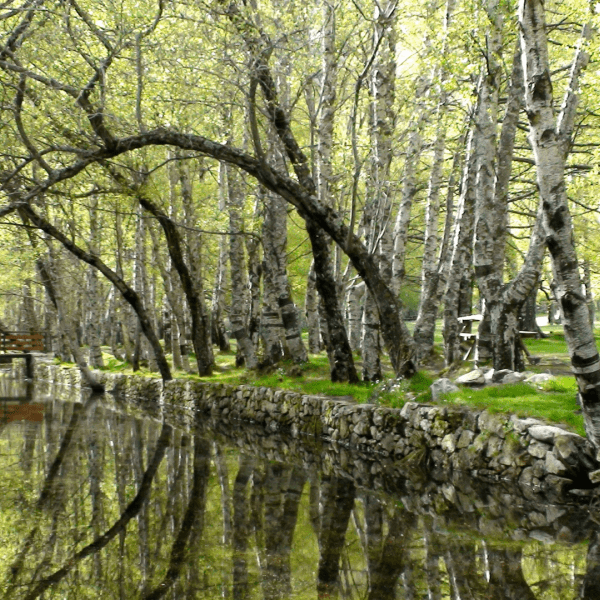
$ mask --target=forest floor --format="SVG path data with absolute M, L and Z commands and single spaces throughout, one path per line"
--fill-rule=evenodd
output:
M 409 380 L 401 381 L 394 380 L 390 364 L 385 359 L 382 364 L 383 380 L 379 383 L 361 383 L 356 385 L 330 382 L 328 361 L 325 353 L 310 355 L 309 363 L 299 366 L 283 361 L 278 368 L 259 374 L 235 366 L 235 345 L 227 352 L 214 351 L 216 362 L 213 377 L 201 379 L 235 385 L 248 384 L 286 389 L 312 395 L 324 395 L 361 403 L 371 403 L 400 408 L 406 401 L 431 402 L 430 384 L 437 378 L 446 376 L 452 379 L 474 368 L 472 361 L 467 361 L 446 375 L 443 370 L 443 359 L 439 350 L 442 341 L 440 321 L 436 335 L 436 345 L 438 352 L 429 363 L 422 365 L 419 373 Z M 583 435 L 583 422 L 576 399 L 577 387 L 571 371 L 562 325 L 546 326 L 541 329 L 547 334 L 547 338 L 523 340 L 529 352 L 537 360 L 535 364 L 526 363 L 526 369 L 533 373 L 548 373 L 556 376 L 552 380 L 534 385 L 520 383 L 512 385 L 490 386 L 480 389 L 464 388 L 459 392 L 445 396 L 439 402 L 451 405 L 470 405 L 487 408 L 494 412 L 509 412 L 524 416 L 542 417 L 550 421 L 565 424 L 571 429 Z M 107 369 L 128 372 L 128 364 L 116 361 L 112 356 L 106 355 Z M 191 375 L 182 371 L 176 371 L 174 377 L 199 379 L 197 375 Z M 359 376 L 362 368 L 360 356 L 355 355 L 356 366 Z M 600 329 L 596 329 L 596 338 L 600 343 Z

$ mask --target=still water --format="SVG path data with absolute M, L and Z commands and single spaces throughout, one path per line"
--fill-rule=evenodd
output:
M 0 376 L 0 599 L 170 598 L 175 599 L 436 599 L 600 599 L 600 513 L 589 499 L 580 507 L 529 503 L 516 490 L 439 473 L 403 472 L 390 460 L 360 456 L 350 451 L 231 424 L 216 423 L 200 413 L 188 421 L 129 407 L 109 396 L 94 396 L 27 385 Z

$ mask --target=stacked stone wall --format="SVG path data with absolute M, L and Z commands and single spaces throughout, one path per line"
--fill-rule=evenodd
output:
M 181 423 L 192 422 L 194 413 L 204 413 L 224 423 L 246 422 L 261 426 L 270 432 L 287 431 L 296 437 L 310 436 L 321 442 L 331 442 L 340 448 L 350 448 L 392 460 L 405 470 L 427 469 L 431 472 L 466 473 L 481 480 L 517 483 L 526 497 L 552 499 L 594 495 L 593 484 L 600 474 L 594 450 L 585 438 L 561 428 L 535 419 L 525 419 L 455 406 L 429 405 L 408 402 L 400 409 L 351 402 L 264 387 L 180 380 L 167 382 L 142 376 L 96 372 L 97 377 L 118 400 Z M 35 377 L 52 385 L 81 386 L 79 370 L 38 360 L 35 364 Z

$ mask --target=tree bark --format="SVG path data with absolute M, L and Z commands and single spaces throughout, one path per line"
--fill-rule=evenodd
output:
M 212 343 L 217 345 L 222 352 L 228 352 L 230 349 L 229 335 L 226 328 L 224 319 L 225 309 L 225 294 L 227 257 L 226 240 L 224 236 L 219 239 L 219 252 L 218 261 L 215 274 L 215 279 L 213 289 L 211 311 L 211 333 Z
M 319 305 L 316 284 L 316 276 L 314 268 L 314 263 L 311 263 L 307 279 L 305 302 L 305 310 L 308 332 L 308 349 L 311 354 L 318 354 L 321 350 L 321 341 L 319 317 Z
M 460 359 L 458 321 L 461 283 L 466 274 L 470 275 L 472 260 L 472 247 L 475 201 L 475 184 L 478 138 L 477 129 L 471 129 L 468 138 L 461 193 L 457 209 L 453 239 L 452 255 L 447 287 L 444 300 L 444 324 L 443 329 L 445 356 L 446 365 L 449 366 Z
M 243 221 L 242 216 L 243 200 L 235 174 L 225 166 L 225 179 L 224 183 L 227 187 L 228 208 L 229 214 L 230 245 L 231 295 L 231 307 L 230 318 L 232 330 L 232 334 L 237 341 L 238 351 L 242 356 L 247 368 L 254 369 L 258 366 L 255 347 L 248 330 L 248 304 L 243 237 L 242 239 Z
M 157 219 L 164 231 L 170 257 L 178 273 L 192 318 L 192 340 L 196 356 L 198 371 L 199 376 L 210 376 L 212 372 L 212 354 L 209 350 L 209 340 L 210 326 L 207 319 L 203 300 L 185 261 L 181 241 L 177 227 L 162 210 L 146 197 L 139 194 L 138 198 L 140 205 Z
M 178 164 L 181 194 L 184 216 L 185 231 L 183 235 L 180 234 L 184 262 L 188 267 L 191 280 L 182 284 L 192 319 L 192 340 L 197 357 L 198 368 L 200 373 L 197 344 L 202 344 L 201 357 L 204 374 L 211 375 L 214 358 L 211 342 L 211 328 L 210 315 L 204 300 L 204 289 L 202 267 L 202 239 L 200 233 L 194 230 L 197 225 L 196 208 L 193 201 L 191 176 L 188 167 L 188 163 L 180 160 Z M 200 169 L 201 177 L 206 171 Z M 180 277 L 186 273 L 180 273 L 175 262 Z M 173 227 L 173 231 L 180 232 Z M 191 295 L 195 296 L 192 301 Z
M 63 297 L 59 285 L 54 262 L 50 253 L 46 260 L 41 258 L 37 259 L 36 266 L 47 294 L 56 309 L 60 324 L 60 328 L 65 334 L 69 349 L 75 360 L 82 374 L 83 378 L 94 392 L 104 392 L 104 386 L 97 379 L 89 367 L 79 346 L 73 323 L 68 310 L 65 310 Z
M 321 499 L 322 512 L 319 539 L 320 554 L 317 575 L 317 590 L 318 598 L 327 598 L 336 597 L 339 585 L 339 570 L 340 558 L 350 517 L 354 503 L 355 488 L 353 483 L 343 478 L 333 477 L 327 486 L 322 486 L 322 493 L 325 492 Z
M 450 175 L 446 197 L 446 213 L 443 237 L 436 265 L 430 272 L 424 261 L 422 276 L 421 294 L 418 312 L 413 335 L 419 360 L 424 360 L 433 353 L 435 329 L 439 310 L 439 306 L 447 285 L 452 255 L 450 245 L 454 219 L 455 174 L 458 168 L 459 160 L 459 153 L 456 153 Z M 434 164 L 430 178 L 430 184 L 434 179 Z M 426 245 L 428 241 L 433 247 L 433 242 L 426 236 Z M 430 236 L 437 236 L 437 231 Z M 433 212 L 436 207 L 432 207 Z
M 88 312 L 87 337 L 89 348 L 89 362 L 92 368 L 104 367 L 103 361 L 101 347 L 100 349 L 102 334 L 101 303 L 99 284 L 98 281 L 97 270 L 89 265 L 87 274 L 88 300 Z M 97 197 L 91 195 L 89 209 L 90 224 L 89 251 L 93 254 L 99 254 L 98 249 L 100 230 L 101 225 L 98 218 L 98 213 L 97 209 L 98 201 Z
M 332 263 L 330 257 L 330 246 L 326 234 L 311 220 L 306 220 L 306 228 L 310 239 L 314 261 L 316 278 L 316 284 L 323 306 L 326 317 L 329 341 L 331 345 L 332 355 L 330 362 L 330 373 L 331 381 L 357 383 L 359 379 L 356 370 L 341 311 L 338 300 L 337 286 L 332 271 Z
M 168 364 L 159 341 L 153 328 L 152 323 L 138 294 L 121 278 L 97 257 L 84 251 L 61 232 L 33 210 L 27 203 L 19 207 L 37 227 L 60 242 L 64 247 L 80 259 L 96 268 L 112 282 L 135 311 L 138 317 L 142 330 L 150 343 L 155 355 L 161 375 L 164 381 L 173 379 Z
M 590 59 L 582 47 L 589 34 L 586 26 L 572 66 L 568 89 L 558 119 L 553 112 L 553 96 L 546 33 L 544 4 L 541 0 L 519 0 L 519 19 L 526 87 L 526 105 L 530 128 L 530 142 L 533 148 L 543 213 L 543 225 L 546 243 L 551 255 L 554 277 L 554 289 L 560 308 L 573 371 L 578 384 L 580 404 L 582 408 L 586 433 L 596 448 L 600 448 L 600 360 L 589 318 L 589 311 L 582 291 L 573 237 L 573 230 L 567 197 L 564 174 L 566 159 L 571 142 L 572 125 L 575 113 L 579 75 Z

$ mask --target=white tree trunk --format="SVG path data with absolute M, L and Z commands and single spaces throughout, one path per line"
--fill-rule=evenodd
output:
M 569 149 L 576 104 L 579 74 L 589 60 L 582 46 L 589 34 L 586 28 L 572 66 L 570 82 L 558 119 L 553 111 L 553 96 L 547 43 L 544 6 L 542 0 L 519 0 L 519 18 L 526 88 L 525 100 L 530 126 L 530 138 L 537 169 L 537 178 L 543 209 L 543 224 L 546 241 L 552 260 L 554 276 L 554 289 L 560 308 L 573 371 L 577 380 L 586 431 L 591 442 L 600 449 L 600 360 L 589 318 L 586 300 L 582 292 L 577 258 L 573 241 L 573 229 L 568 204 L 564 174 L 566 159 Z
M 101 302 L 101 289 L 99 285 L 97 271 L 94 267 L 88 266 L 87 271 L 88 309 L 87 337 L 89 348 L 89 363 L 92 368 L 104 367 L 102 352 L 100 347 L 102 334 L 102 322 L 101 315 L 102 311 Z M 89 251 L 93 254 L 99 254 L 99 238 L 101 225 L 99 221 L 97 208 L 98 200 L 96 196 L 91 196 L 89 200 L 90 233 L 89 240 Z
M 235 173 L 225 165 L 221 164 L 220 168 L 223 169 L 223 183 L 227 185 L 227 192 L 229 216 L 230 242 L 231 302 L 230 318 L 233 335 L 237 342 L 238 349 L 248 369 L 255 369 L 258 365 L 255 347 L 248 331 L 248 291 L 244 252 L 244 244 L 242 235 L 243 227 L 242 211 L 243 207 L 243 198 L 240 188 L 240 184 Z
M 473 225 L 474 219 L 476 163 L 478 140 L 477 130 L 473 129 L 469 132 L 461 192 L 457 208 L 452 249 L 452 255 L 447 287 L 444 300 L 444 325 L 443 332 L 444 338 L 445 360 L 447 367 L 459 358 L 459 345 L 458 316 L 461 282 L 466 274 L 471 271 L 472 255 Z

